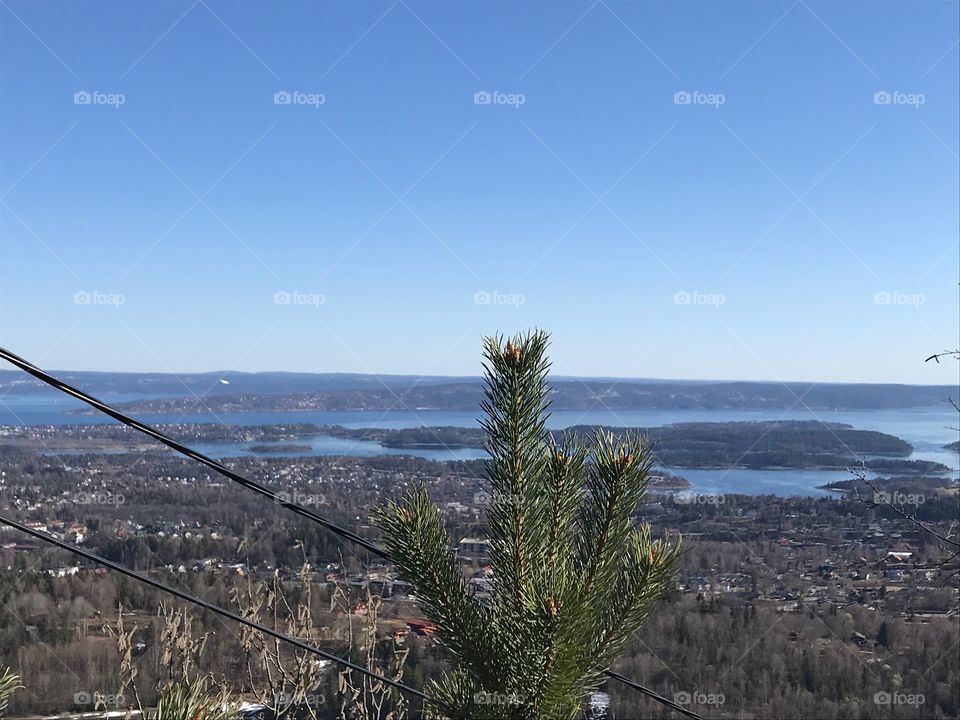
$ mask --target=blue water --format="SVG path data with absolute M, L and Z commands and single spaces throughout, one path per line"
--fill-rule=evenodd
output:
M 261 457 L 298 457 L 306 455 L 328 456 L 345 455 L 364 457 L 370 457 L 380 455 L 412 455 L 428 459 L 441 461 L 481 459 L 488 456 L 483 450 L 474 448 L 454 449 L 425 449 L 409 450 L 384 447 L 377 442 L 327 436 L 321 436 L 314 438 L 299 438 L 293 441 L 259 442 L 254 444 L 261 446 L 293 444 L 308 445 L 312 448 L 310 452 L 281 452 L 255 453 L 249 449 L 252 443 L 218 443 L 191 443 L 191 447 L 205 454 L 218 457 L 256 456 Z
M 942 449 L 943 445 L 958 439 L 958 415 L 946 402 L 942 407 L 869 411 L 813 411 L 798 409 L 788 411 L 706 410 L 555 411 L 547 426 L 558 429 L 580 424 L 596 424 L 633 427 L 648 427 L 685 422 L 703 422 L 793 420 L 814 420 L 846 423 L 856 428 L 884 432 L 903 438 L 916 448 L 910 458 L 938 461 L 951 468 L 955 478 L 960 467 L 960 454 Z M 350 427 L 403 428 L 425 426 L 476 426 L 479 413 L 464 411 L 323 411 L 230 413 L 154 414 L 141 416 L 150 424 L 193 422 L 198 423 L 218 422 L 247 425 L 305 423 Z M 670 469 L 691 482 L 698 493 L 772 494 L 781 496 L 826 494 L 816 486 L 850 476 L 844 471 L 709 469 Z M 68 410 L 84 406 L 78 401 L 56 392 L 0 396 L 0 425 L 58 425 L 114 422 L 106 416 L 68 414 Z M 485 457 L 483 451 L 475 449 L 433 450 L 402 450 L 385 448 L 374 442 L 328 437 L 293 441 L 311 447 L 309 455 L 412 455 L 437 460 L 465 460 Z M 248 443 L 205 443 L 195 446 L 200 451 L 218 457 L 253 456 Z M 113 394 L 100 398 L 107 402 L 131 401 L 135 396 Z M 293 457 L 304 453 L 266 453 L 260 457 Z

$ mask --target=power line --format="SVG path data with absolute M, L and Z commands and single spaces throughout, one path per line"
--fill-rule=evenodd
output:
M 314 521 L 340 536 L 350 540 L 377 556 L 389 560 L 389 556 L 384 549 L 347 529 L 343 528 L 313 511 L 286 500 L 266 487 L 231 470 L 217 461 L 174 440 L 157 429 L 119 411 L 88 394 L 31 364 L 26 360 L 1 347 L 0 357 L 15 365 L 45 383 L 78 399 L 130 427 L 153 438 L 177 452 L 213 470 L 235 482 L 254 491 L 293 512 Z
M 74 397 L 129 427 L 153 438 L 177 452 L 206 466 L 233 481 L 271 499 L 281 506 L 322 525 L 335 534 L 350 540 L 383 559 L 394 562 L 385 549 L 299 505 L 285 500 L 267 488 L 231 470 L 215 460 L 172 439 L 155 428 L 119 411 L 77 388 L 44 371 L 17 355 L 0 346 L 0 357 L 54 388 Z M 703 720 L 700 716 L 620 674 L 607 670 L 603 675 L 620 682 L 695 720 Z M 133 571 L 120 570 L 126 573 Z
M 646 695 L 672 709 L 682 714 L 695 720 L 703 720 L 699 715 L 691 711 L 661 695 L 640 685 L 629 678 L 619 673 L 612 671 L 606 671 L 605 675 L 610 678 L 614 679 Z
M 373 679 L 391 686 L 396 689 L 409 694 L 449 712 L 453 711 L 452 707 L 443 702 L 432 698 L 421 691 L 374 672 L 351 661 L 332 654 L 292 636 L 284 634 L 224 609 L 210 602 L 155 580 L 93 553 L 70 545 L 48 534 L 29 527 L 0 515 L 0 522 L 40 540 L 97 563 L 138 581 L 223 617 L 234 621 L 342 666 L 361 673 Z

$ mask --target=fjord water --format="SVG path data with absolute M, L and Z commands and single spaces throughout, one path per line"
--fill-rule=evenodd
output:
M 673 423 L 796 420 L 846 423 L 858 429 L 874 430 L 898 436 L 915 446 L 911 459 L 935 460 L 951 468 L 951 476 L 956 477 L 960 462 L 959 454 L 942 448 L 959 437 L 956 429 L 960 419 L 945 400 L 943 407 L 841 411 L 797 409 L 786 410 L 627 410 L 553 411 L 548 424 L 554 430 L 576 425 L 605 425 L 627 427 L 654 427 Z M 330 411 L 163 414 L 144 415 L 141 419 L 151 424 L 178 423 L 220 423 L 246 425 L 308 423 L 349 427 L 404 428 L 426 426 L 477 427 L 479 413 L 466 411 L 400 410 L 392 411 Z M 806 469 L 752 470 L 722 468 L 700 469 L 676 469 L 670 470 L 690 481 L 697 493 L 773 494 L 781 496 L 830 494 L 817 486 L 836 480 L 850 479 L 849 472 L 838 470 L 823 471 Z M 108 416 L 72 414 L 68 411 L 83 407 L 81 402 L 58 393 L 0 396 L 0 425 L 53 425 L 114 423 Z M 299 455 L 412 455 L 437 460 L 465 460 L 485 457 L 481 449 L 421 449 L 413 450 L 385 448 L 375 442 L 325 436 L 296 442 L 311 447 L 309 453 L 270 453 L 268 457 L 291 457 Z M 253 455 L 248 443 L 205 443 L 195 446 L 200 451 L 218 457 Z M 106 402 L 120 402 L 144 396 L 105 395 L 101 398 Z

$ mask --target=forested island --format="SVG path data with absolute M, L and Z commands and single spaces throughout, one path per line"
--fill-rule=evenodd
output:
M 646 434 L 654 443 L 658 462 L 669 467 L 686 468 L 734 467 L 756 469 L 792 468 L 841 469 L 864 465 L 870 470 L 904 473 L 943 472 L 950 469 L 936 462 L 904 459 L 912 452 L 912 446 L 900 438 L 876 431 L 858 430 L 847 424 L 812 421 L 780 421 L 775 422 L 684 423 L 652 428 L 628 428 L 605 426 L 575 426 L 556 433 L 582 437 L 599 429 L 619 435 L 630 432 Z M 398 429 L 363 428 L 355 429 L 327 425 L 324 434 L 378 442 L 385 447 L 401 449 L 430 448 L 481 448 L 484 438 L 481 428 L 433 427 Z M 884 456 L 865 460 L 862 456 Z
M 879 459 L 866 460 L 863 464 L 866 469 L 883 473 L 900 473 L 911 474 L 942 473 L 948 471 L 948 467 L 939 462 L 923 460 L 904 460 L 883 458 Z
M 864 466 L 869 470 L 897 475 L 947 472 L 949 468 L 934 461 L 906 459 L 914 449 L 908 442 L 887 433 L 856 429 L 847 424 L 812 421 L 759 421 L 718 423 L 700 422 L 645 428 L 578 426 L 555 432 L 557 439 L 564 434 L 580 437 L 600 429 L 619 435 L 628 432 L 646 434 L 654 444 L 658 465 L 675 468 L 707 468 L 728 467 L 752 469 L 844 469 Z M 483 434 L 480 427 L 360 428 L 300 423 L 283 425 L 241 426 L 218 424 L 179 424 L 158 426 L 180 442 L 231 443 L 251 443 L 250 450 L 257 453 L 309 453 L 312 448 L 301 441 L 326 436 L 379 443 L 384 448 L 402 450 L 483 448 Z M 0 444 L 48 452 L 63 451 L 142 450 L 160 447 L 126 428 L 112 425 L 0 428 Z

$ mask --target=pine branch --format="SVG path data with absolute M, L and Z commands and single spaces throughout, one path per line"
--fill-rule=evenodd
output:
M 490 455 L 486 470 L 492 486 L 494 500 L 488 512 L 491 542 L 491 559 L 499 569 L 494 581 L 503 591 L 502 598 L 512 600 L 514 614 L 521 612 L 529 582 L 528 568 L 541 559 L 530 555 L 542 547 L 541 539 L 546 523 L 544 498 L 538 490 L 537 481 L 544 467 L 545 430 L 547 403 L 546 376 L 549 366 L 545 358 L 547 339 L 545 333 L 534 333 L 522 338 L 504 341 L 500 337 L 487 339 L 485 347 L 485 400 L 480 404 L 487 417 L 481 423 L 487 435 L 485 447 Z
M 501 670 L 495 661 L 497 644 L 495 640 L 489 611 L 469 593 L 461 570 L 449 548 L 450 544 L 439 509 L 431 501 L 422 485 L 410 493 L 399 503 L 391 503 L 376 511 L 375 520 L 383 530 L 387 548 L 405 576 L 415 585 L 427 616 L 437 624 L 439 639 L 460 663 L 471 668 L 485 683 L 495 684 L 501 681 Z
M 592 597 L 597 593 L 604 594 L 611 588 L 620 554 L 632 529 L 631 516 L 636 509 L 646 488 L 653 457 L 644 438 L 627 436 L 618 442 L 611 433 L 598 432 L 595 436 L 595 446 L 587 482 L 588 499 L 580 518 L 582 543 L 580 556 L 585 594 Z

